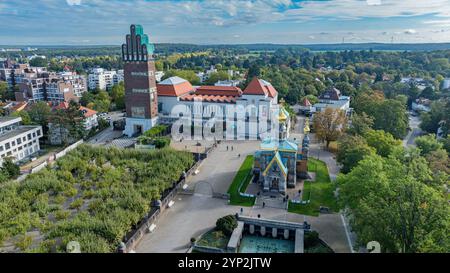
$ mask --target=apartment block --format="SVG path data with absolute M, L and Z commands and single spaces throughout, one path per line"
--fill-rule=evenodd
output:
M 106 90 L 111 88 L 119 83 L 124 80 L 124 71 L 122 70 L 112 71 L 108 71 L 102 68 L 96 68 L 92 70 L 92 71 L 88 76 L 88 85 L 91 90 L 98 88 L 99 89 Z
M 31 157 L 37 153 L 40 149 L 39 140 L 43 135 L 42 126 L 21 126 L 22 117 L 2 117 L 0 120 L 0 165 L 2 165 L 5 158 L 12 158 L 14 162 L 23 160 Z

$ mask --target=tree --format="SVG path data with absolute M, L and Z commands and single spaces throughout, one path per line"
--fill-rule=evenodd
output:
M 14 163 L 12 159 L 8 157 L 6 158 L 4 158 L 3 163 L 1 169 L 2 172 L 7 175 L 7 177 L 15 179 L 16 178 L 20 175 L 20 167 Z
M 389 156 L 394 149 L 402 144 L 401 140 L 396 140 L 391 134 L 386 132 L 382 130 L 369 130 L 364 136 L 364 137 L 367 142 L 369 146 L 374 147 L 379 155 L 385 157 Z
M 218 72 L 210 74 L 209 78 L 206 80 L 205 84 L 210 85 L 214 85 L 215 83 L 219 81 L 228 80 L 229 78 L 229 76 L 227 72 L 225 71 L 218 71 Z
M 365 135 L 368 131 L 372 129 L 374 123 L 373 118 L 369 116 L 365 113 L 364 112 L 360 114 L 353 114 L 351 119 L 351 123 L 347 131 L 349 134 L 354 135 L 361 135 L 361 136 Z
M 51 113 L 51 108 L 46 102 L 40 101 L 39 102 L 32 104 L 28 111 L 27 110 L 32 122 L 41 126 L 42 126 L 44 135 L 47 135 L 48 129 L 48 123 Z
M 426 155 L 426 158 L 429 164 L 430 168 L 434 173 L 437 172 L 443 172 L 447 177 L 450 172 L 450 160 L 447 151 L 443 149 L 439 149 L 432 151 Z
M 448 216 L 450 211 L 447 202 L 442 193 L 422 181 L 422 170 L 427 168 L 426 164 L 416 162 L 416 158 L 383 158 L 377 155 L 369 155 L 362 160 L 349 174 L 338 176 L 338 184 L 340 185 L 339 198 L 340 203 L 347 208 L 352 228 L 356 232 L 359 244 L 364 245 L 371 241 L 379 242 L 384 252 L 400 252 L 404 253 L 427 252 L 447 252 L 449 248 L 448 231 L 450 224 Z M 421 164 L 420 171 L 414 171 L 417 164 Z
M 9 98 L 8 93 L 8 84 L 6 82 L 0 81 L 0 100 L 4 101 Z
M 50 117 L 51 127 L 52 134 L 56 134 L 61 140 L 61 144 L 67 145 L 80 139 L 84 137 L 86 133 L 83 124 L 84 116 L 80 109 L 80 105 L 74 101 L 70 101 L 68 109 L 59 109 L 54 112 Z
M 408 118 L 406 110 L 406 106 L 401 101 L 388 99 L 382 103 L 375 109 L 374 122 L 374 128 L 376 129 L 383 130 L 390 133 L 395 137 L 399 139 L 403 138 L 406 135 L 409 124 Z
M 415 138 L 415 142 L 417 146 L 421 151 L 421 155 L 425 156 L 432 152 L 443 148 L 443 144 L 439 142 L 438 141 L 434 135 L 430 134 L 428 135 L 422 136 Z
M 216 229 L 222 231 L 225 235 L 230 236 L 235 228 L 237 227 L 237 221 L 235 216 L 233 215 L 228 215 L 218 219 L 216 222 Z
M 194 85 L 198 85 L 200 84 L 200 80 L 198 76 L 196 75 L 195 71 L 191 70 L 170 70 L 168 71 L 167 71 L 162 79 L 164 80 L 171 77 L 176 76 L 180 77 L 188 81 L 192 84 Z
M 344 174 L 350 172 L 353 167 L 357 166 L 358 162 L 362 160 L 366 156 L 375 154 L 376 150 L 368 145 L 364 138 L 358 135 L 353 136 L 347 135 L 339 140 L 338 143 L 337 162 L 343 165 L 342 166 L 341 170 Z
M 314 129 L 319 140 L 326 143 L 326 147 L 328 148 L 331 141 L 336 141 L 344 132 L 346 128 L 347 119 L 344 112 L 337 109 L 327 108 L 322 112 L 316 113 L 313 119 L 313 123 Z
M 11 116 L 16 117 L 21 117 L 22 119 L 22 124 L 24 125 L 28 125 L 32 124 L 32 121 L 28 112 L 24 111 L 16 111 L 12 113 Z
M 119 84 L 112 87 L 111 92 L 111 96 L 112 100 L 115 104 L 116 109 L 120 110 L 125 109 L 125 91 L 124 82 L 120 82 Z
M 33 67 L 47 67 L 48 65 L 48 63 L 46 59 L 44 58 L 38 57 L 37 57 L 33 58 L 33 59 L 29 61 L 29 65 Z
M 448 130 L 450 123 L 450 101 L 440 100 L 432 102 L 431 106 L 431 110 L 428 114 L 427 112 L 421 114 L 421 121 L 420 128 L 425 131 L 430 133 L 435 134 L 440 126 L 442 120 L 445 122 L 444 127 L 444 134 L 446 134 Z

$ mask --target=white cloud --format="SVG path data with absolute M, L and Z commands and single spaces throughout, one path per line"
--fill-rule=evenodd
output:
M 71 6 L 77 5 L 81 5 L 81 2 L 83 1 L 79 0 L 66 0 L 67 4 Z
M 415 34 L 418 32 L 414 29 L 408 29 L 403 32 L 406 34 L 411 34 L 409 35 L 414 34 Z

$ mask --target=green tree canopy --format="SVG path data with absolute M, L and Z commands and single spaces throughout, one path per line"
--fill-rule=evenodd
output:
M 443 148 L 443 144 L 439 142 L 438 141 L 434 135 L 430 134 L 428 135 L 420 136 L 415 139 L 416 146 L 421 150 L 421 154 L 425 156 L 432 152 Z
M 450 226 L 449 213 L 449 207 L 446 199 L 441 192 L 426 184 L 422 179 L 423 174 L 419 172 L 427 169 L 426 163 L 414 158 L 383 158 L 377 155 L 368 155 L 347 175 L 339 175 L 338 182 L 340 186 L 339 197 L 341 204 L 348 208 L 350 216 L 352 228 L 357 234 L 359 243 L 363 245 L 370 241 L 379 241 L 384 252 L 447 252 L 450 247 L 448 237 L 448 231 Z M 417 168 L 418 163 L 421 167 Z
M 375 148 L 369 146 L 363 137 L 356 135 L 354 136 L 348 135 L 338 140 L 338 147 L 337 160 L 342 166 L 341 170 L 344 174 L 350 172 L 353 167 L 357 166 L 358 162 L 362 160 L 366 156 L 375 154 L 376 152 Z
M 402 144 L 401 140 L 396 140 L 391 134 L 386 132 L 382 130 L 369 130 L 364 136 L 365 140 L 367 141 L 368 145 L 375 148 L 378 154 L 384 157 L 385 157 L 389 156 L 394 149 Z

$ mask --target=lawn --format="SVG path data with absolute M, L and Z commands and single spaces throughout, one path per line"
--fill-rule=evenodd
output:
M 247 156 L 236 175 L 233 180 L 228 191 L 230 195 L 230 204 L 233 205 L 245 206 L 250 207 L 248 206 L 253 206 L 255 201 L 255 197 L 247 197 L 239 195 L 239 189 L 241 193 L 245 193 L 246 190 L 250 182 L 252 177 L 252 173 L 254 158 L 252 155 Z
M 312 158 L 308 160 L 308 171 L 316 173 L 316 181 L 306 181 L 304 186 L 303 195 L 305 201 L 310 199 L 310 203 L 305 205 L 299 204 L 289 203 L 288 211 L 295 213 L 313 216 L 319 216 L 319 207 L 324 206 L 329 208 L 336 213 L 337 209 L 337 204 L 334 195 L 335 185 L 331 182 L 326 164 L 323 162 Z

